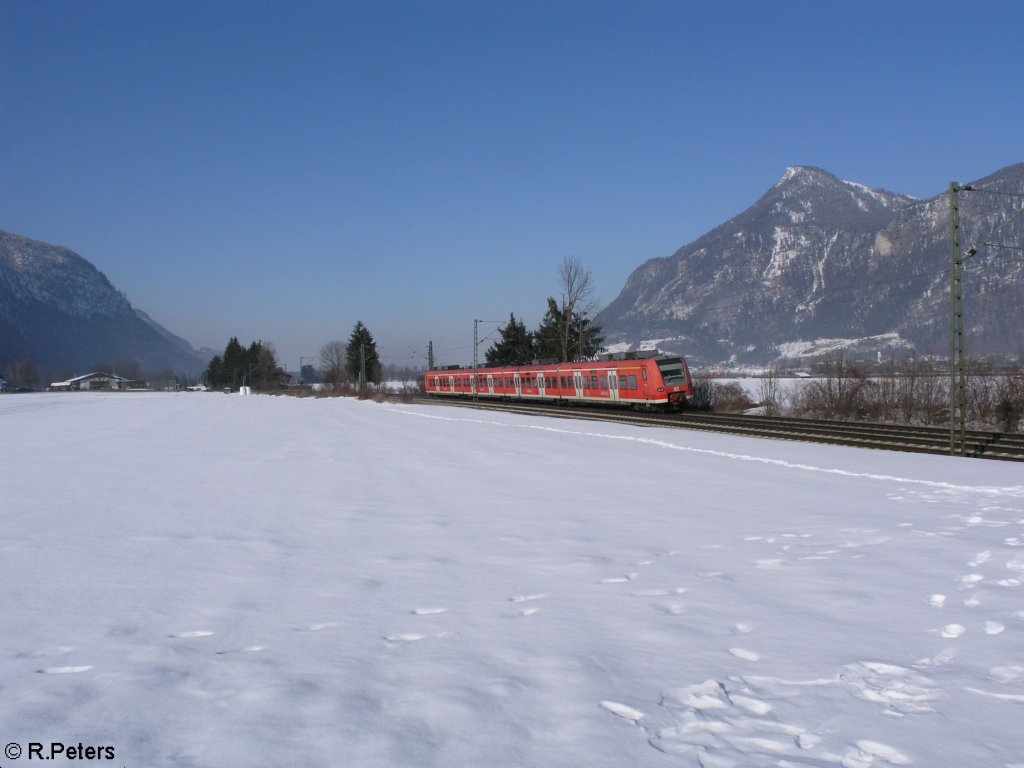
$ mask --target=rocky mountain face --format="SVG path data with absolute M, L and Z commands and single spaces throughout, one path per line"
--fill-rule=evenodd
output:
M 839 350 L 853 358 L 948 354 L 949 304 L 949 191 L 924 200 L 848 182 L 814 167 L 789 168 L 777 184 L 749 209 L 668 257 L 649 261 L 633 272 L 618 297 L 596 317 L 613 348 L 657 348 L 688 355 L 695 363 L 708 365 L 723 362 L 758 364 L 817 356 Z M 965 266 L 965 346 L 969 355 L 1020 354 L 1024 349 L 1024 253 L 1003 246 L 1024 246 L 1024 216 L 1019 195 L 1024 193 L 1024 164 L 1017 164 L 971 184 L 976 190 L 961 193 L 963 250 L 978 249 Z
M 143 312 L 133 308 L 127 298 L 110 283 L 106 276 L 85 259 L 70 250 L 0 231 L 0 373 L 11 363 L 30 359 L 47 369 L 71 369 L 77 373 L 86 372 L 100 361 L 135 360 L 143 371 L 201 372 L 208 362 L 184 340 L 164 329 Z

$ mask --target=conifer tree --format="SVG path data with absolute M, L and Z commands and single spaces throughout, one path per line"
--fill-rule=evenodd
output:
M 600 326 L 595 325 L 587 312 L 567 313 L 554 298 L 548 297 L 548 309 L 540 325 L 534 335 L 536 342 L 536 355 L 540 358 L 549 358 L 567 362 L 587 359 L 596 354 L 604 340 Z
M 535 358 L 534 340 L 532 332 L 528 332 L 523 321 L 517 321 L 512 312 L 509 323 L 500 329 L 501 339 L 493 344 L 485 353 L 485 361 L 488 366 L 514 366 L 530 364 Z
M 363 384 L 368 382 L 380 383 L 381 367 L 375 343 L 371 333 L 361 321 L 357 321 L 349 340 L 346 352 L 346 370 L 352 379 L 359 382 L 364 363 L 366 379 Z

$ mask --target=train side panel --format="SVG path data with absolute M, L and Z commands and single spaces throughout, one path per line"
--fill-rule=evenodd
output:
M 425 391 L 434 396 L 493 398 L 576 402 L 643 407 L 682 407 L 693 393 L 692 380 L 684 358 L 663 357 L 484 369 L 441 369 L 429 371 L 425 376 Z

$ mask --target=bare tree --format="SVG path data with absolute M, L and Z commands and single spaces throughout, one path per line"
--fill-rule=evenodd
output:
M 6 367 L 6 377 L 8 381 L 8 385 L 13 389 L 19 387 L 36 387 L 42 384 L 42 377 L 37 363 L 32 358 L 22 360 L 9 362 Z
M 779 370 L 775 365 L 771 365 L 763 372 L 758 390 L 758 395 L 765 410 L 765 415 L 776 416 L 780 413 L 782 402 L 782 394 L 780 388 L 780 377 Z
M 323 381 L 337 388 L 346 380 L 346 364 L 347 346 L 343 341 L 333 340 L 323 345 L 319 353 L 320 371 Z
M 588 346 L 587 334 L 596 335 L 601 330 L 590 325 L 589 318 L 597 310 L 597 304 L 593 297 L 593 280 L 591 271 L 584 267 L 580 259 L 574 256 L 565 256 L 558 270 L 558 277 L 561 294 L 561 302 L 555 307 L 554 299 L 549 299 L 549 310 L 556 334 L 561 360 L 568 361 Z

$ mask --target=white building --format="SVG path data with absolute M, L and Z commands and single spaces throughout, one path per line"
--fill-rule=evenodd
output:
M 49 385 L 49 390 L 55 391 L 104 390 L 127 390 L 134 382 L 114 374 L 99 372 L 93 372 L 61 382 L 54 382 Z

